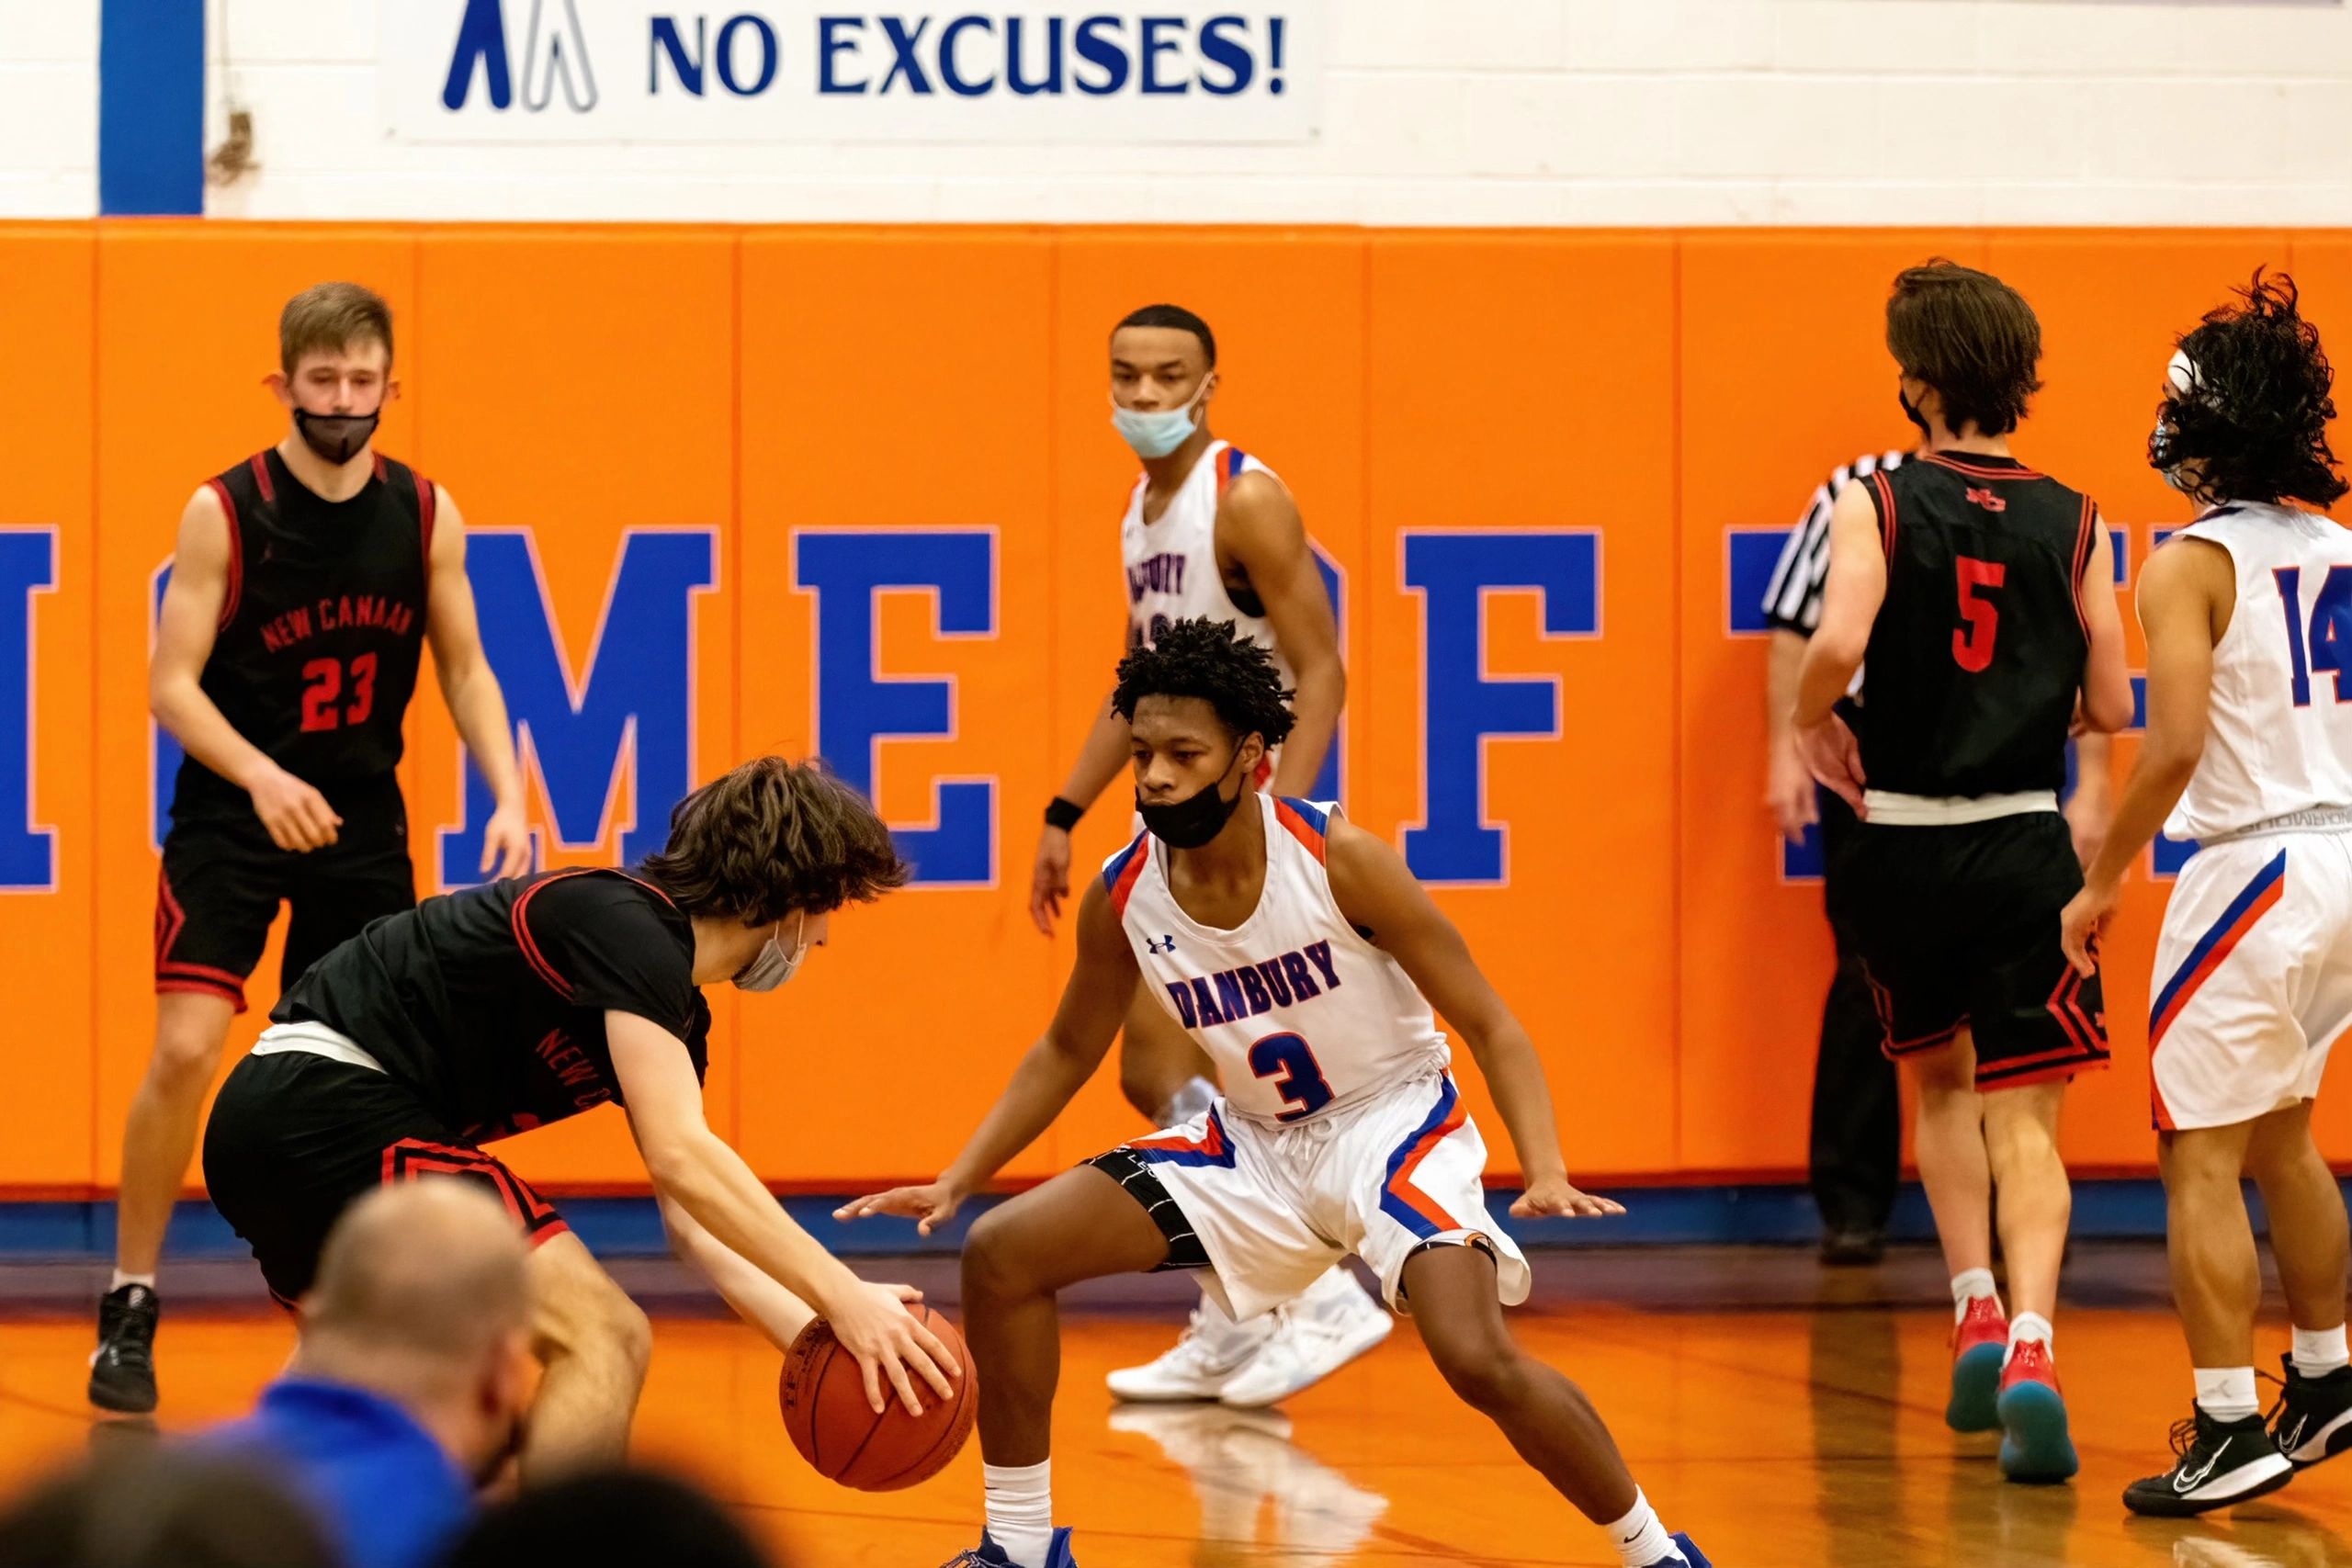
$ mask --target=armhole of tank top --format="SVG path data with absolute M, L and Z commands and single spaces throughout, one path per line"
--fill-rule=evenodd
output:
M 225 588 L 216 624 L 216 633 L 231 625 L 241 606 L 243 567 L 242 532 L 238 507 L 233 493 L 223 477 L 217 477 L 207 481 L 221 505 L 227 531 L 228 556 Z
M 2081 511 L 2072 566 L 2071 595 L 2080 626 L 2087 643 L 2091 635 L 2085 596 L 2086 580 L 2094 551 L 2098 516 L 2097 505 L 2088 494 L 2080 496 Z
M 1889 560 L 1893 558 L 1896 535 L 1896 502 L 1886 473 L 1882 469 L 1868 475 L 1867 481 L 1878 517 L 1883 552 Z
M 1328 853 L 1318 858 L 1276 820 L 1269 823 L 1269 834 L 1277 833 L 1302 855 L 1311 879 L 1340 940 L 1368 954 L 1388 961 L 1392 955 L 1361 931 L 1340 904 L 1330 876 Z M 1344 812 L 1335 802 L 1329 814 L 1332 818 L 1343 818 Z M 1268 799 L 1278 802 L 1282 797 L 1269 795 Z
M 424 574 L 425 597 L 429 600 L 432 576 L 432 554 L 437 511 L 437 494 L 433 481 L 412 466 L 408 470 L 415 491 L 421 565 Z

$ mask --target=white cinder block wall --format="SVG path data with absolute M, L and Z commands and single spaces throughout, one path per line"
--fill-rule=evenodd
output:
M 212 214 L 272 218 L 642 219 L 737 220 L 1281 221 L 1532 225 L 1973 223 L 2352 224 L 2352 5 L 2317 0 L 1323 0 L 1322 104 L 1314 140 L 1280 144 L 991 143 L 484 144 L 403 141 L 388 136 L 378 67 L 383 8 L 417 0 L 183 0 L 209 11 L 209 133 L 217 141 L 232 95 L 254 114 L 259 171 L 208 195 Z M 37 216 L 94 210 L 96 0 L 0 0 L 0 211 Z M 765 9 L 789 39 L 820 6 L 722 0 L 711 17 Z M 942 18 L 983 6 L 927 6 Z
M 96 211 L 98 0 L 0 0 L 0 218 L 85 218 Z

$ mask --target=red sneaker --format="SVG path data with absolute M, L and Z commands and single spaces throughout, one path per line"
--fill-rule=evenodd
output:
M 2048 1345 L 2035 1339 L 2018 1343 L 2000 1376 L 1996 1412 L 2005 1433 L 1998 1456 L 2004 1474 L 2010 1480 L 2026 1483 L 2054 1483 L 2069 1479 L 2078 1470 L 2078 1459 L 2069 1433 L 2066 1410 Z
M 1954 1430 L 1965 1432 L 1989 1431 L 2000 1425 L 1996 1403 L 2002 1385 L 2002 1362 L 2007 1343 L 2008 1325 L 1996 1298 L 1990 1296 L 1971 1297 L 1952 1333 L 1951 1390 L 1946 1414 L 1947 1424 Z

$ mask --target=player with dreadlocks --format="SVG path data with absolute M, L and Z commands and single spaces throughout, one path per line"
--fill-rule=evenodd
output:
M 1117 1148 L 989 1213 L 974 1224 L 963 1255 L 964 1328 L 978 1368 L 988 1529 L 965 1568 L 1073 1568 L 1068 1531 L 1052 1529 L 1048 1430 L 1059 1357 L 1055 1293 L 1089 1278 L 1166 1269 L 1194 1269 L 1245 1322 L 1290 1299 L 1351 1252 L 1369 1266 L 1392 1306 L 1413 1310 L 1432 1359 L 1455 1392 L 1498 1425 L 1522 1456 L 1589 1519 L 1607 1528 L 1626 1565 L 1705 1565 L 1687 1537 L 1667 1535 L 1585 1395 L 1513 1343 L 1500 1308 L 1528 1296 L 1528 1264 L 1484 1205 L 1485 1147 L 1461 1100 L 1431 1004 L 1459 1027 L 1494 1094 L 1528 1184 L 1514 1216 L 1577 1216 L 1623 1212 L 1569 1183 L 1541 1063 L 1526 1032 L 1480 973 L 1461 937 L 1390 847 L 1324 804 L 1259 794 L 1258 761 L 1292 729 L 1288 695 L 1266 650 L 1227 622 L 1179 620 L 1121 661 L 1113 704 L 1130 727 L 1137 805 L 1146 829 L 1087 886 L 1079 914 L 1079 955 L 1057 1013 L 962 1153 L 935 1183 L 865 1197 L 841 1213 L 912 1215 L 928 1234 L 1046 1129 L 1101 1064 L 1139 981 L 1217 1064 L 1226 1092 L 1189 1122 Z
M 2116 905 L 2120 879 L 2158 829 L 2203 845 L 2176 883 L 2164 920 L 2151 987 L 2152 1105 L 2167 1197 L 2172 1282 L 2195 1371 L 2195 1414 L 2174 1428 L 2175 1466 L 2127 1488 L 2126 1506 L 2143 1514 L 2188 1515 L 2240 1503 L 2284 1486 L 2296 1471 L 2352 1447 L 2352 1370 L 2344 1329 L 2348 1217 L 2337 1186 L 2311 1134 L 2311 1111 L 2333 1043 L 2352 1022 L 2352 534 L 2314 513 L 2346 493 L 2325 433 L 2334 412 L 2331 367 L 2289 277 L 2256 271 L 2250 286 L 2177 341 L 2149 451 L 2151 463 L 2203 510 L 2149 558 L 2137 594 L 2148 650 L 2146 735 L 2106 843 L 2062 919 L 2069 956 L 2086 974 L 2096 931 Z M 2240 1181 L 2247 1174 L 2260 1186 L 2294 1329 L 2275 1421 L 2259 1414 L 2253 1361 L 2261 1276 Z

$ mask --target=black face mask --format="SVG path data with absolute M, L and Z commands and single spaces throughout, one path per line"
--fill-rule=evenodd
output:
M 379 423 L 380 411 L 362 415 L 334 414 L 314 414 L 297 407 L 293 412 L 293 421 L 306 446 L 323 461 L 337 465 L 346 463 L 367 445 Z
M 1136 806 L 1148 832 L 1173 849 L 1198 849 L 1214 840 L 1237 810 L 1243 792 L 1238 789 L 1230 799 L 1222 795 L 1220 787 L 1227 774 L 1221 773 L 1216 780 L 1185 799 L 1162 806 L 1148 803 L 1138 790 Z
M 1905 418 L 1917 428 L 1923 440 L 1931 439 L 1932 432 L 1928 423 L 1904 392 L 1898 382 L 1898 402 Z

